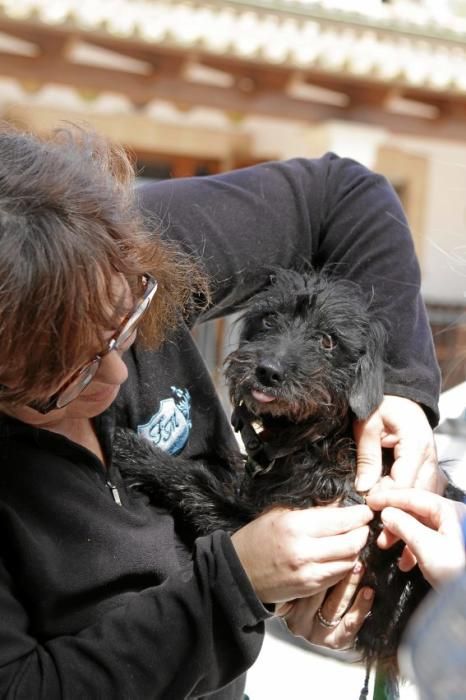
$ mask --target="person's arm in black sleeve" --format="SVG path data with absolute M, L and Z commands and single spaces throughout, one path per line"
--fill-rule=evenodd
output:
M 440 375 L 435 355 L 431 331 L 421 293 L 420 271 L 409 226 L 397 195 L 384 177 L 369 172 L 356 163 L 334 158 L 330 164 L 323 224 L 317 264 L 335 265 L 342 275 L 356 280 L 368 291 L 373 291 L 373 311 L 388 322 L 387 361 L 385 371 L 385 393 L 406 397 L 424 406 L 430 422 L 434 426 L 438 421 L 438 398 L 440 386 Z
M 35 700 L 98 698 L 174 698 L 197 697 L 228 684 L 251 665 L 259 652 L 263 635 L 263 622 L 269 615 L 257 598 L 238 560 L 230 539 L 225 533 L 218 532 L 197 541 L 194 568 L 181 572 L 177 580 L 169 579 L 161 585 L 134 594 L 126 605 L 115 608 L 90 627 L 65 636 L 47 640 L 34 639 L 33 624 L 14 594 L 7 570 L 0 566 L 0 696 L 6 699 Z
M 426 313 L 420 294 L 420 275 L 411 235 L 398 197 L 387 180 L 354 161 L 329 154 L 319 159 L 299 159 L 283 162 L 273 162 L 216 176 L 168 181 L 140 186 L 139 195 L 143 211 L 154 216 L 167 237 L 179 241 L 185 249 L 200 257 L 212 281 L 214 306 L 204 317 L 210 318 L 231 312 L 262 286 L 274 266 L 298 268 L 306 261 L 317 267 L 326 267 L 357 282 L 374 297 L 374 305 L 390 326 L 387 354 L 386 392 L 409 398 L 423 405 L 432 425 L 438 421 L 439 372 Z

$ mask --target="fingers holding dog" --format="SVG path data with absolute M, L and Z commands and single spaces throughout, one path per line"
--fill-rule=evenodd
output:
M 357 528 L 367 525 L 373 517 L 373 513 L 367 505 L 357 505 L 345 508 L 341 508 L 337 505 L 330 505 L 328 506 L 320 506 L 298 511 L 290 511 L 290 513 L 301 514 L 302 520 L 302 526 L 306 528 L 307 532 L 310 536 L 323 537 L 330 537 L 334 535 L 350 532 Z M 299 528 L 301 523 L 296 522 Z
M 394 461 L 390 475 L 398 487 L 408 487 L 413 486 L 441 493 L 445 486 L 445 479 L 438 467 L 433 433 L 422 407 L 409 399 L 399 396 L 386 395 L 377 410 L 367 419 L 354 422 L 354 435 L 357 446 L 357 475 L 356 486 L 358 491 L 364 492 L 369 490 L 376 484 L 382 473 L 381 447 L 392 448 L 394 453 Z
M 368 500 L 375 510 L 381 510 L 382 522 L 389 532 L 403 540 L 415 557 L 424 576 L 434 587 L 438 587 L 464 569 L 465 561 L 464 546 L 460 523 L 466 512 L 466 506 L 462 503 L 448 500 L 436 494 L 416 489 L 397 489 L 388 491 L 378 491 L 368 496 Z M 399 565 L 402 570 L 407 571 L 411 564 L 404 552 Z M 385 549 L 386 542 L 379 537 L 377 543 Z
M 366 506 L 359 505 L 346 508 L 322 507 L 300 510 L 289 510 L 277 508 L 268 511 L 232 535 L 232 541 L 241 562 L 259 598 L 265 603 L 277 603 L 315 595 L 334 585 L 353 569 L 360 550 L 366 542 L 368 534 L 367 524 L 372 517 L 372 511 Z
M 366 543 L 370 528 L 366 525 L 338 535 L 328 536 L 318 538 L 314 544 L 314 560 L 318 562 L 339 560 L 351 558 L 357 558 L 359 553 Z
M 370 611 L 373 600 L 373 591 L 365 587 L 356 594 L 364 573 L 362 566 L 358 562 L 354 568 L 333 588 L 328 592 L 322 592 L 315 596 L 294 601 L 285 616 L 287 626 L 291 633 L 315 644 L 341 650 L 351 648 L 354 644 L 356 636 Z
M 284 620 L 289 631 L 295 636 L 299 636 L 309 640 L 316 614 L 325 599 L 326 591 L 320 593 L 309 597 L 297 599 L 287 604 L 286 610 L 277 609 L 276 614 Z
M 373 591 L 369 588 L 365 587 L 356 593 L 361 583 L 364 572 L 363 567 L 358 562 L 351 572 L 344 577 L 334 588 L 330 590 L 322 605 L 317 611 L 308 640 L 316 644 L 325 646 L 335 649 L 347 649 L 353 646 L 356 637 L 372 607 L 373 597 Z
M 334 620 L 335 624 L 329 628 L 322 624 L 322 619 L 330 621 L 322 611 L 320 616 L 316 616 L 309 641 L 319 645 L 326 646 L 333 649 L 340 650 L 352 648 L 356 637 L 372 607 L 373 597 L 373 591 L 368 588 L 363 588 L 357 594 L 354 602 L 343 616 Z
M 357 562 L 350 573 L 349 573 L 332 589 L 328 593 L 323 604 L 320 609 L 320 619 L 318 616 L 318 621 L 322 622 L 322 618 L 326 620 L 337 621 L 341 620 L 349 608 L 355 596 L 357 589 L 361 582 L 364 574 L 364 569 L 361 563 Z

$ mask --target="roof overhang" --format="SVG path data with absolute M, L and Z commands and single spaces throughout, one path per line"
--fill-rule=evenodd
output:
M 183 2 L 179 0 L 0 0 L 0 75 L 14 78 L 29 88 L 51 83 L 72 86 L 88 96 L 108 91 L 125 95 L 139 110 L 154 100 L 167 100 L 184 107 L 203 105 L 237 115 L 257 114 L 310 122 L 338 119 L 384 126 L 396 132 L 463 140 L 466 136 L 466 23 L 460 19 L 453 26 L 397 18 L 390 6 L 380 6 L 377 15 L 323 10 L 321 3 L 300 1 L 252 2 L 229 0 Z

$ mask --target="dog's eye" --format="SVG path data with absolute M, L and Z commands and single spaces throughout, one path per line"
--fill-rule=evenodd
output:
M 274 327 L 273 326 L 273 317 L 271 316 L 264 316 L 261 320 L 261 324 L 263 329 L 265 330 L 269 330 Z
M 330 335 L 325 333 L 323 333 L 320 337 L 319 341 L 322 348 L 327 351 L 331 351 L 335 348 L 336 344 L 336 342 L 334 338 Z

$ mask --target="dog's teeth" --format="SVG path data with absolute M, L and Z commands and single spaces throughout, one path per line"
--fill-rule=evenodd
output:
M 268 403 L 274 401 L 275 399 L 274 397 L 253 389 L 251 392 L 252 395 L 255 400 L 261 403 Z

